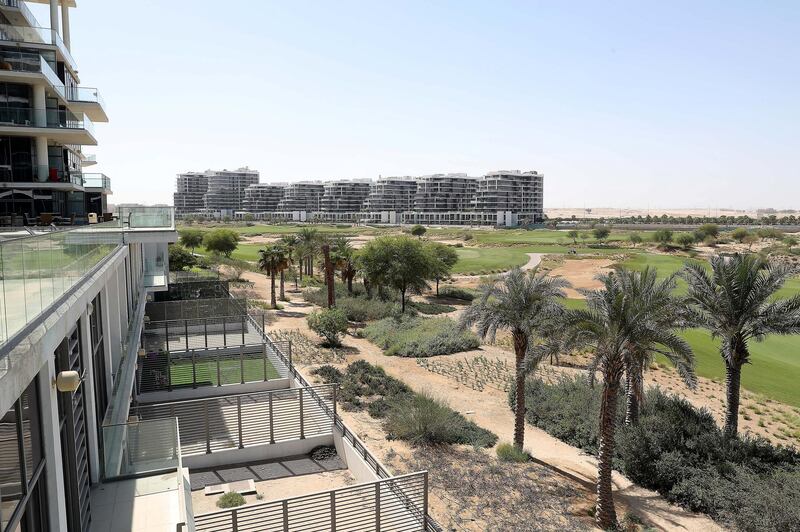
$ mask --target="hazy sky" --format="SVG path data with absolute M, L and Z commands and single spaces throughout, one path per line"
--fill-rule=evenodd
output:
M 535 169 L 545 173 L 545 206 L 800 208 L 800 1 L 631 1 L 471 2 L 399 1 L 329 2 L 214 0 L 155 1 L 81 0 L 71 13 L 73 49 L 84 85 L 99 87 L 112 122 L 99 126 L 98 169 L 112 177 L 113 202 L 171 202 L 176 172 L 247 166 L 260 170 L 262 182 L 455 172 L 478 175 L 493 169 Z M 40 20 L 46 25 L 49 19 L 39 8 Z

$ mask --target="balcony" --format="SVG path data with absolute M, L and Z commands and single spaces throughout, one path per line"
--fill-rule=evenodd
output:
M 6 24 L 0 24 L 0 41 L 6 41 L 23 43 L 38 46 L 55 47 L 62 59 L 73 72 L 77 70 L 77 66 L 74 60 L 66 46 L 57 32 L 49 28 L 21 26 Z
M 38 53 L 16 51 L 12 50 L 1 50 L 0 55 L 0 79 L 8 81 L 18 81 L 29 82 L 44 78 L 52 92 L 65 104 L 67 103 L 65 86 L 48 62 Z
M 35 27 L 39 27 L 40 25 L 38 21 L 23 0 L 0 0 L 0 7 L 12 24 L 21 25 L 26 25 Z
M 0 165 L 0 189 L 32 189 L 74 191 L 82 191 L 84 182 L 83 174 L 79 172 L 65 171 L 60 169 L 43 166 L 24 167 L 15 165 L 13 173 L 10 165 L 6 166 Z
M 84 113 L 93 120 L 99 122 L 108 122 L 108 118 L 105 109 L 105 103 L 99 92 L 96 88 L 84 87 L 70 87 L 67 92 L 68 99 L 70 103 L 70 107 L 76 111 Z
M 81 157 L 82 166 L 85 167 L 97 164 L 97 158 L 96 154 L 86 154 L 81 151 L 79 153 L 80 159 Z
M 123 227 L 130 229 L 175 229 L 174 214 L 174 208 L 170 206 L 118 206 L 117 211 L 118 217 L 122 221 Z
M 111 192 L 110 178 L 104 174 L 100 173 L 83 173 L 83 186 L 88 191 L 99 191 L 105 194 L 110 194 Z
M 93 123 L 88 116 L 81 114 L 76 114 L 64 109 L 37 109 L 26 107 L 0 107 L 0 134 L 15 136 L 28 136 L 45 135 L 50 139 L 64 144 L 97 145 Z

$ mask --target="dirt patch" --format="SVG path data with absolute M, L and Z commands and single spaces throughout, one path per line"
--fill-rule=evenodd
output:
M 575 299 L 584 299 L 584 295 L 579 292 L 580 289 L 591 290 L 602 288 L 602 283 L 595 278 L 600 274 L 609 272 L 614 262 L 608 259 L 576 259 L 574 260 L 564 260 L 561 264 L 550 271 L 550 275 L 563 278 L 569 281 L 572 287 L 565 290 L 568 298 Z

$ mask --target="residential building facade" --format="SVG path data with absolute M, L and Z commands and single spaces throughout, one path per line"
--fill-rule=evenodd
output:
M 243 211 L 250 214 L 276 211 L 279 203 L 283 197 L 286 184 L 274 184 L 258 183 L 249 185 L 244 192 Z
M 360 211 L 364 202 L 370 191 L 370 180 L 338 180 L 326 182 L 323 186 L 323 194 L 320 200 L 320 206 L 319 210 L 326 213 L 352 213 Z
M 245 167 L 230 171 L 228 170 L 207 171 L 208 181 L 208 187 L 204 199 L 204 213 L 219 217 L 232 217 L 236 211 L 242 211 L 245 197 L 245 191 L 248 186 L 259 183 L 259 172 Z
M 88 222 L 89 213 L 101 219 L 107 207 L 107 195 L 111 193 L 110 180 L 99 173 L 87 182 L 83 169 L 96 161 L 84 152 L 83 147 L 97 145 L 93 122 L 107 122 L 105 105 L 97 89 L 82 86 L 78 74 L 78 66 L 70 52 L 70 32 L 69 11 L 74 2 L 50 3 L 49 18 L 50 28 L 42 28 L 24 1 L 0 1 L 0 226 L 44 225 Z
M 204 197 L 208 190 L 208 173 L 204 172 L 187 172 L 189 173 L 179 174 L 176 178 L 176 191 L 173 195 L 173 200 L 176 216 L 190 215 L 201 212 L 205 207 Z
M 303 212 L 313 212 L 320 211 L 321 207 L 321 200 L 324 193 L 324 185 L 318 181 L 305 181 L 288 184 L 285 189 L 283 197 L 279 203 L 276 210 L 278 212 L 290 212 L 294 211 Z

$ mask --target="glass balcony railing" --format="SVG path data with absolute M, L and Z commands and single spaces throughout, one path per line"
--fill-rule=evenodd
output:
M 23 0 L 0 0 L 0 4 L 8 7 L 15 8 L 19 9 L 22 14 L 32 27 L 33 26 L 38 27 L 39 25 L 38 21 Z
M 85 130 L 94 137 L 94 124 L 87 116 L 62 109 L 37 109 L 26 107 L 0 107 L 0 125 L 11 125 L 27 127 L 40 127 L 64 129 Z
M 98 229 L 118 227 L 118 221 L 106 224 L 78 227 L 68 230 L 29 236 L 0 242 L 0 344 L 5 342 L 43 312 L 54 302 L 79 283 L 84 276 L 122 244 L 122 232 L 99 231 Z
M 84 186 L 84 179 L 82 173 L 62 170 L 44 165 L 35 166 L 35 175 L 36 181 L 44 183 L 46 182 L 55 183 L 70 183 L 79 186 Z
M 16 72 L 41 73 L 48 81 L 52 89 L 64 99 L 66 99 L 66 92 L 64 84 L 58 77 L 52 67 L 40 54 L 10 50 L 0 50 L 0 70 Z
M 174 229 L 174 208 L 170 206 L 134 206 L 130 207 L 124 206 L 117 206 L 117 213 L 124 226 L 131 229 L 144 228 L 170 228 Z
M 42 45 L 55 45 L 72 70 L 76 70 L 77 66 L 74 59 L 61 38 L 57 32 L 49 28 L 20 26 L 16 26 L 7 24 L 0 24 L 0 41 L 4 41 L 21 42 Z
M 109 177 L 103 174 L 99 173 L 83 173 L 83 183 L 84 187 L 89 188 L 100 188 L 106 190 L 110 190 L 111 186 Z
M 151 475 L 160 472 L 178 471 L 180 463 L 180 450 L 178 434 L 178 418 L 162 418 L 116 425 L 106 425 L 102 427 L 103 437 L 104 477 L 106 481 L 117 479 Z M 167 478 L 168 485 L 172 486 L 175 482 L 174 478 Z
M 81 102 L 89 102 L 96 103 L 105 108 L 105 104 L 103 99 L 99 93 L 98 89 L 89 87 L 71 87 L 68 91 L 68 99 L 72 101 Z

